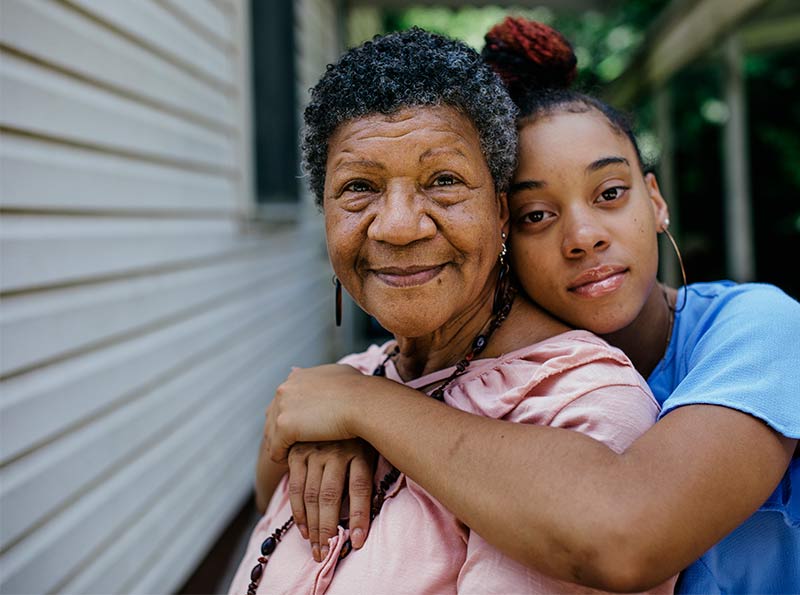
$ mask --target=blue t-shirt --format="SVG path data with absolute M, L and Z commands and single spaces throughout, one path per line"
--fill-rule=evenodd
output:
M 789 438 L 800 438 L 800 304 L 774 286 L 759 284 L 740 284 L 725 281 L 689 285 L 687 291 L 679 290 L 677 308 L 687 299 L 685 307 L 676 313 L 672 337 L 665 356 L 647 380 L 662 408 L 661 417 L 680 406 L 692 404 L 715 404 L 742 411 L 760 419 L 777 432 Z M 779 486 L 759 510 L 682 573 L 676 589 L 677 593 L 708 594 L 736 593 L 751 594 L 800 594 L 800 459 L 794 457 Z

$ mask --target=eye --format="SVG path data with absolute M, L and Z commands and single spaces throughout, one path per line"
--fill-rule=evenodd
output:
M 608 188 L 604 190 L 600 193 L 599 198 L 603 201 L 613 201 L 617 199 L 621 198 L 628 189 L 628 187 L 624 186 L 613 186 L 615 187 Z
M 545 215 L 544 211 L 533 211 L 526 214 L 522 217 L 522 222 L 536 223 L 540 222 L 544 219 Z
M 534 225 L 538 230 L 541 225 L 545 225 L 552 221 L 555 216 L 555 213 L 545 210 L 533 210 L 522 213 L 517 219 L 517 224 L 523 226 L 530 226 Z
M 373 190 L 372 186 L 367 182 L 363 180 L 355 180 L 350 182 L 343 187 L 343 191 L 348 192 L 361 193 L 365 192 L 369 192 Z
M 441 174 L 436 176 L 432 185 L 441 187 L 444 186 L 452 186 L 458 183 L 459 180 L 452 174 Z

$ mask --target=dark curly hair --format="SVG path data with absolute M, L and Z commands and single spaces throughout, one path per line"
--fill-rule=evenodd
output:
M 348 121 L 375 114 L 392 114 L 406 107 L 444 105 L 453 107 L 469 117 L 477 130 L 482 150 L 497 189 L 505 190 L 515 167 L 517 139 L 515 121 L 517 111 L 501 80 L 473 49 L 458 41 L 414 27 L 410 30 L 383 35 L 347 51 L 335 64 L 331 65 L 311 92 L 311 100 L 305 110 L 302 146 L 304 169 L 318 205 L 322 205 L 329 138 L 337 128 Z
M 504 21 L 492 27 L 486 35 L 482 57 L 502 78 L 514 102 L 518 107 L 520 125 L 555 112 L 583 113 L 594 110 L 605 116 L 612 128 L 629 139 L 632 144 L 643 172 L 650 168 L 643 161 L 633 129 L 631 118 L 594 96 L 576 91 L 570 88 L 577 75 L 577 60 L 571 45 L 561 33 L 545 24 L 516 17 L 507 17 Z

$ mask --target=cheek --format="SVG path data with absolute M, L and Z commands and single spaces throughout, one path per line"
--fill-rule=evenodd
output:
M 552 280 L 552 275 L 547 273 L 551 272 L 546 259 L 541 258 L 541 252 L 532 249 L 528 246 L 512 244 L 511 251 L 511 265 L 518 279 L 522 289 L 531 297 L 535 299 Z
M 358 225 L 352 218 L 335 214 L 326 214 L 325 221 L 327 247 L 330 260 L 335 272 L 343 281 L 351 273 L 358 254 L 359 247 L 363 242 L 358 232 Z

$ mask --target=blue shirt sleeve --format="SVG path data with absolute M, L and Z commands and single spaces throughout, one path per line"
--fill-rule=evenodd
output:
M 681 321 L 680 349 L 676 350 L 674 376 L 675 386 L 663 404 L 662 417 L 678 407 L 691 404 L 710 404 L 730 407 L 757 417 L 781 434 L 791 438 L 800 438 L 800 304 L 774 286 L 754 284 L 732 286 L 715 298 L 711 306 Z

